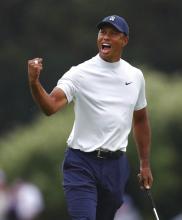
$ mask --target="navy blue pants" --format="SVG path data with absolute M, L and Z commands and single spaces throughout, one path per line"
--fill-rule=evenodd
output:
M 63 183 L 64 190 L 68 208 L 69 215 L 70 215 L 72 220 L 113 220 L 116 210 L 122 205 L 123 201 L 123 196 L 125 187 L 129 174 L 129 168 L 128 161 L 125 154 L 116 159 L 102 159 L 90 154 L 68 148 L 65 154 L 65 159 L 63 163 L 63 174 L 64 178 Z

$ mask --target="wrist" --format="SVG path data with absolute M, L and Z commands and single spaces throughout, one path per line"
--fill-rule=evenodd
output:
M 29 84 L 31 87 L 36 86 L 39 84 L 39 79 L 38 78 L 34 79 L 30 79 L 29 77 Z
M 141 159 L 140 162 L 140 167 L 141 169 L 145 168 L 149 168 L 150 167 L 150 163 L 149 159 Z

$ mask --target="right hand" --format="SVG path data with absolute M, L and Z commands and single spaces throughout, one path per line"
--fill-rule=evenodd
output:
M 34 58 L 36 59 L 29 60 L 28 63 L 28 73 L 29 81 L 30 83 L 35 82 L 39 79 L 40 73 L 43 68 L 42 65 L 42 60 L 44 59 L 40 58 Z

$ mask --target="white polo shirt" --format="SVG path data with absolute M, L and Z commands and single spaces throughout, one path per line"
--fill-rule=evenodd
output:
M 125 151 L 128 143 L 128 136 L 131 130 L 133 114 L 134 111 L 144 108 L 147 104 L 145 96 L 145 81 L 142 72 L 122 59 L 120 61 L 113 63 L 106 62 L 98 55 L 97 55 L 91 59 L 72 68 L 64 74 L 57 84 L 57 87 L 63 90 L 69 103 L 73 100 L 74 102 L 75 119 L 72 131 L 67 142 L 69 147 L 87 152 L 93 151 L 98 148 L 107 149 L 113 151 L 120 150 Z

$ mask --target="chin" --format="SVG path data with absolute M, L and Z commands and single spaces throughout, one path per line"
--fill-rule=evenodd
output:
M 100 57 L 104 60 L 108 62 L 112 62 L 112 57 L 111 59 L 110 55 L 106 54 L 103 54 L 101 51 L 100 53 Z

